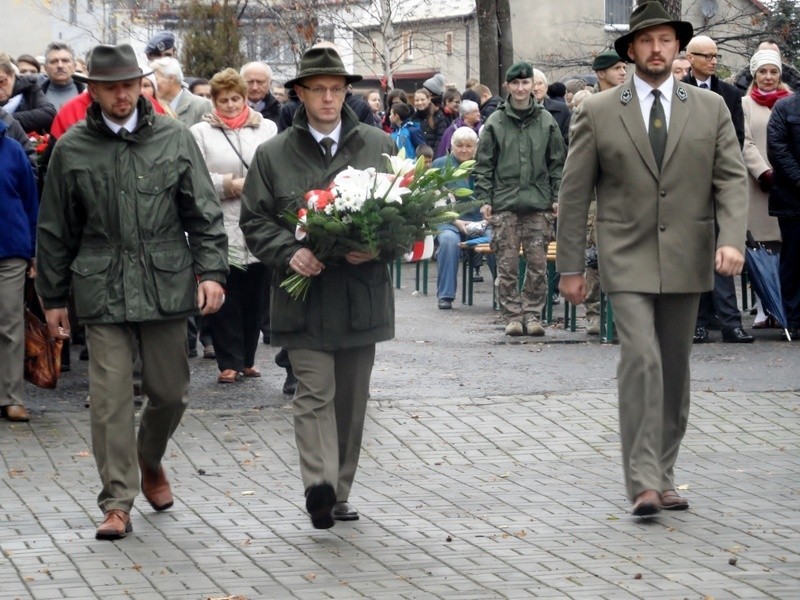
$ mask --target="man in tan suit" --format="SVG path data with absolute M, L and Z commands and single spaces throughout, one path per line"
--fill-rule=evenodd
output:
M 560 191 L 557 267 L 561 274 L 560 291 L 568 301 L 578 304 L 585 298 L 584 254 L 587 214 L 594 189 L 597 194 L 597 229 L 601 284 L 611 297 L 621 347 L 618 369 L 619 407 L 625 481 L 635 516 L 650 516 L 663 509 L 684 510 L 689 504 L 675 492 L 673 469 L 688 420 L 690 380 L 689 361 L 700 292 L 712 289 L 714 268 L 723 275 L 736 275 L 742 270 L 747 208 L 746 173 L 730 116 L 722 98 L 676 81 L 670 72 L 673 60 L 694 34 L 690 23 L 672 20 L 659 2 L 643 2 L 632 12 L 629 32 L 614 43 L 618 54 L 636 66 L 633 78 L 613 89 L 595 95 L 585 101 L 574 122 L 571 143 Z M 714 216 L 720 226 L 715 248 Z

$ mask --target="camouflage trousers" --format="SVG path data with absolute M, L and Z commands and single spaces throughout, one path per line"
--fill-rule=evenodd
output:
M 502 317 L 506 322 L 517 321 L 524 322 L 532 320 L 540 322 L 547 295 L 547 276 L 546 253 L 548 244 L 552 238 L 552 216 L 548 213 L 540 212 L 521 214 L 505 211 L 492 215 L 491 221 L 493 232 L 491 247 L 496 256 L 497 268 L 497 297 Z M 520 247 L 525 260 L 524 284 L 520 290 Z
M 599 272 L 598 268 L 591 268 L 587 267 L 585 272 L 586 282 L 586 297 L 584 303 L 587 319 L 591 319 L 598 318 L 600 314 L 600 295 Z M 596 246 L 596 201 L 592 201 L 590 205 L 587 224 L 587 234 L 586 249 Z

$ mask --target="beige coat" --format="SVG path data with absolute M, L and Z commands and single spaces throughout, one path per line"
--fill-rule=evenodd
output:
M 557 267 L 561 273 L 583 272 L 587 216 L 595 188 L 597 193 L 597 240 L 601 285 L 606 292 L 663 293 L 696 293 L 712 289 L 715 246 L 714 213 L 720 226 L 718 244 L 744 248 L 747 209 L 746 172 L 728 109 L 721 96 L 676 81 L 672 103 L 668 138 L 661 174 L 655 162 L 632 79 L 621 85 L 586 99 L 573 124 L 572 137 L 559 196 Z
M 748 229 L 756 241 L 779 241 L 781 237 L 777 218 L 769 215 L 768 210 L 768 192 L 764 192 L 760 189 L 757 178 L 767 170 L 772 168 L 767 157 L 767 126 L 772 110 L 757 103 L 748 95 L 742 98 L 742 102 L 745 121 L 745 140 L 743 148 L 744 161 L 749 174 L 748 181 L 749 200 Z

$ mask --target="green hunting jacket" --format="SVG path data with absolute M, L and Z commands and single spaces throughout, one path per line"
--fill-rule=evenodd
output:
M 38 223 L 36 288 L 46 308 L 63 308 L 73 284 L 77 317 L 84 324 L 103 324 L 174 319 L 195 314 L 197 281 L 210 280 L 225 284 L 227 272 L 227 243 L 220 205 L 198 147 L 188 129 L 177 120 L 154 114 L 150 103 L 140 98 L 137 106 L 139 117 L 135 130 L 118 136 L 106 125 L 97 102 L 89 107 L 85 121 L 73 126 L 56 144 L 47 174 Z
M 247 175 L 243 192 L 240 224 L 250 251 L 273 270 L 270 310 L 271 344 L 287 348 L 332 351 L 362 346 L 394 338 L 394 299 L 387 263 L 375 261 L 353 266 L 343 260 L 325 261 L 325 270 L 313 280 L 306 300 L 293 300 L 279 284 L 293 272 L 288 266 L 291 256 L 306 244 L 295 239 L 295 226 L 283 217 L 287 211 L 294 213 L 304 204 L 304 196 L 308 191 L 327 187 L 338 172 L 350 167 L 361 169 L 374 167 L 384 172 L 389 167 L 381 154 L 395 154 L 396 148 L 390 137 L 379 129 L 360 123 L 354 113 L 345 105 L 342 110 L 342 129 L 338 147 L 331 164 L 326 167 L 323 152 L 309 130 L 304 106 L 298 109 L 291 127 L 261 145 L 256 152 Z
M 489 117 L 481 130 L 473 173 L 475 180 L 475 197 L 482 203 L 491 205 L 493 213 L 504 211 L 522 214 L 538 211 L 550 211 L 558 195 L 566 152 L 561 131 L 553 116 L 532 99 L 532 108 L 522 117 L 510 107 L 510 97 Z

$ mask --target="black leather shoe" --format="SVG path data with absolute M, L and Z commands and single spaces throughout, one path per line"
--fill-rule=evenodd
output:
M 334 520 L 341 521 L 354 521 L 359 519 L 359 514 L 357 510 L 347 502 L 335 502 L 332 513 Z
M 441 310 L 447 310 L 452 309 L 452 300 L 447 298 L 440 298 L 438 301 L 438 308 Z
M 754 337 L 748 333 L 740 326 L 722 330 L 722 341 L 726 343 L 751 343 L 754 341 Z
M 700 343 L 707 343 L 709 338 L 707 328 L 702 326 L 696 326 L 695 331 L 693 339 L 693 343 L 699 344 Z
M 287 374 L 282 390 L 284 394 L 293 396 L 296 390 L 298 381 L 296 377 L 295 377 L 290 367 L 286 369 Z
M 306 491 L 306 508 L 309 514 L 314 528 L 319 529 L 326 529 L 331 528 L 334 524 L 334 519 L 332 515 L 332 511 L 336 500 L 336 494 L 331 484 L 323 481 L 322 483 L 310 486 Z

